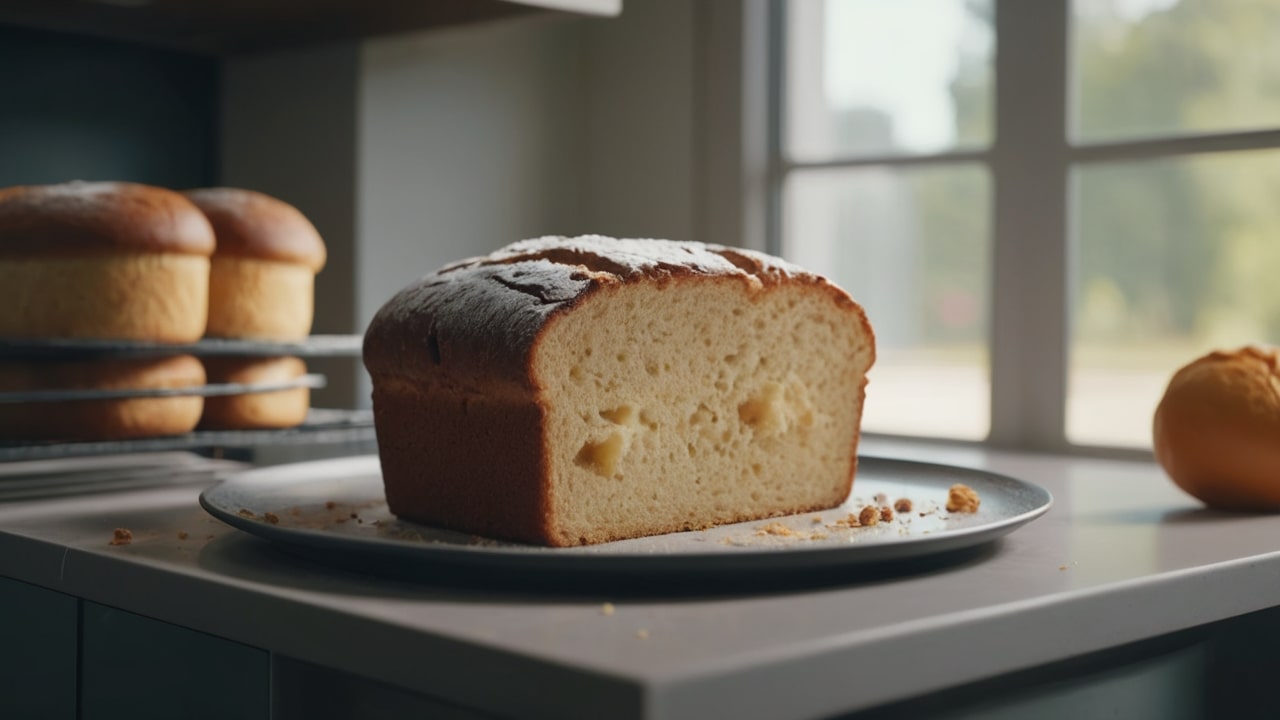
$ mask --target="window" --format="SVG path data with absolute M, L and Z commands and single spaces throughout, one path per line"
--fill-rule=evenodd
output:
M 775 100 L 781 108 L 773 128 L 771 249 L 833 277 L 866 306 L 881 343 L 864 419 L 868 432 L 984 440 L 1022 448 L 1149 447 L 1153 409 L 1174 369 L 1212 348 L 1280 342 L 1280 94 L 1280 3 L 1266 0 L 780 0 L 775 9 Z

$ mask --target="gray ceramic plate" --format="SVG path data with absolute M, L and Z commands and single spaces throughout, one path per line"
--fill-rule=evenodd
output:
M 832 510 L 583 547 L 551 549 L 492 540 L 397 520 L 386 507 L 377 456 L 363 456 L 255 469 L 230 478 L 204 492 L 199 501 L 208 512 L 235 527 L 310 555 L 375 570 L 382 567 L 400 571 L 449 567 L 540 572 L 673 573 L 832 568 L 927 556 L 971 547 L 994 540 L 1045 513 L 1053 500 L 1047 491 L 1033 484 L 980 470 L 869 457 L 861 458 L 852 496 L 841 506 Z M 873 526 L 850 527 L 846 520 L 866 505 L 909 499 L 913 509 Z M 951 484 L 965 483 L 977 492 L 982 502 L 977 513 L 948 513 L 944 507 Z

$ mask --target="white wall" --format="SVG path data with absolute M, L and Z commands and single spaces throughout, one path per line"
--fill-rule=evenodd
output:
M 582 100 L 587 122 L 585 144 L 584 222 L 595 232 L 613 236 L 695 239 L 694 96 L 695 76 L 694 27 L 695 3 L 666 0 L 625 0 L 622 16 L 610 21 L 589 23 L 582 62 L 586 73 Z
M 357 315 L 362 328 L 393 291 L 444 263 L 491 250 L 522 237 L 581 231 L 581 138 L 585 129 L 580 94 L 582 28 L 579 21 L 555 17 L 539 17 L 454 30 L 371 41 L 362 50 L 359 108 Z

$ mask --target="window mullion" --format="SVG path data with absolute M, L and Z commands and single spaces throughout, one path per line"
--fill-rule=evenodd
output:
M 996 0 L 996 138 L 991 155 L 994 189 L 993 240 L 994 254 L 991 333 L 992 369 L 991 441 L 994 445 L 1039 450 L 1062 450 L 1066 445 L 1064 428 L 1067 384 L 1068 300 L 1068 264 L 1067 199 L 1068 163 L 1066 124 L 1068 89 L 1068 28 L 1070 0 Z

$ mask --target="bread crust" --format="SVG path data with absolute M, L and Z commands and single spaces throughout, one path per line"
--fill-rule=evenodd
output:
M 9 187 L 0 190 L 0 258 L 151 253 L 172 253 L 209 256 L 214 252 L 214 231 L 202 212 L 179 193 L 160 188 L 125 182 L 72 182 L 58 185 Z
M 327 256 L 326 247 L 314 225 L 295 207 L 276 198 L 251 190 L 232 188 L 206 188 L 184 191 L 184 195 L 202 211 L 212 225 L 217 241 L 216 255 L 270 260 L 305 266 L 314 274 L 323 269 Z
M 203 398 L 196 396 L 33 403 L 0 404 L 0 438 L 29 440 L 118 440 L 189 432 L 195 427 L 203 408 Z M 0 392 L 60 389 L 98 389 L 102 390 L 198 387 L 205 383 L 204 366 L 193 356 L 180 355 L 160 358 L 31 363 L 0 363 Z
M 256 338 L 274 340 L 298 340 L 308 337 L 312 326 L 314 313 L 314 273 L 307 267 L 279 261 L 245 257 L 215 255 L 210 263 L 206 335 L 213 337 L 240 338 Z
M 742 283 L 758 293 L 783 285 L 808 287 L 854 315 L 869 343 L 875 342 L 864 312 L 845 292 L 823 278 L 769 256 L 742 249 L 671 241 L 623 240 L 592 236 L 577 238 L 544 238 L 520 242 L 489 256 L 455 263 L 427 276 L 398 293 L 376 314 L 365 335 L 363 358 L 373 381 L 373 409 L 389 507 L 399 517 L 463 531 L 545 545 L 564 546 L 621 539 L 606 531 L 586 537 L 567 536 L 555 525 L 546 444 L 548 406 L 533 362 L 540 342 L 558 319 L 599 292 L 630 283 L 675 284 L 713 279 Z M 739 514 L 713 518 L 700 525 L 682 524 L 649 530 L 653 533 L 684 530 L 718 523 L 748 520 L 761 515 Z M 855 432 L 843 494 L 824 506 L 837 505 L 848 493 L 855 471 L 858 436 Z M 802 504 L 769 513 L 816 511 L 822 505 Z
M 287 428 L 297 426 L 305 420 L 309 409 L 310 392 L 306 386 L 287 390 L 226 396 L 213 396 L 206 398 L 199 428 L 219 430 Z M 274 358 L 203 358 L 209 383 L 257 384 L 285 382 L 302 377 L 306 372 L 305 362 L 295 357 L 278 357 Z
M 0 257 L 0 337 L 98 338 L 181 343 L 197 341 L 206 330 L 210 260 L 202 256 L 167 253 L 140 253 L 103 256 Z
M 1216 351 L 1196 360 L 1179 370 L 1172 378 L 1153 418 L 1153 439 L 1156 458 L 1177 485 L 1206 504 L 1219 509 L 1247 511 L 1280 511 L 1280 354 L 1273 348 L 1248 347 L 1232 352 Z

